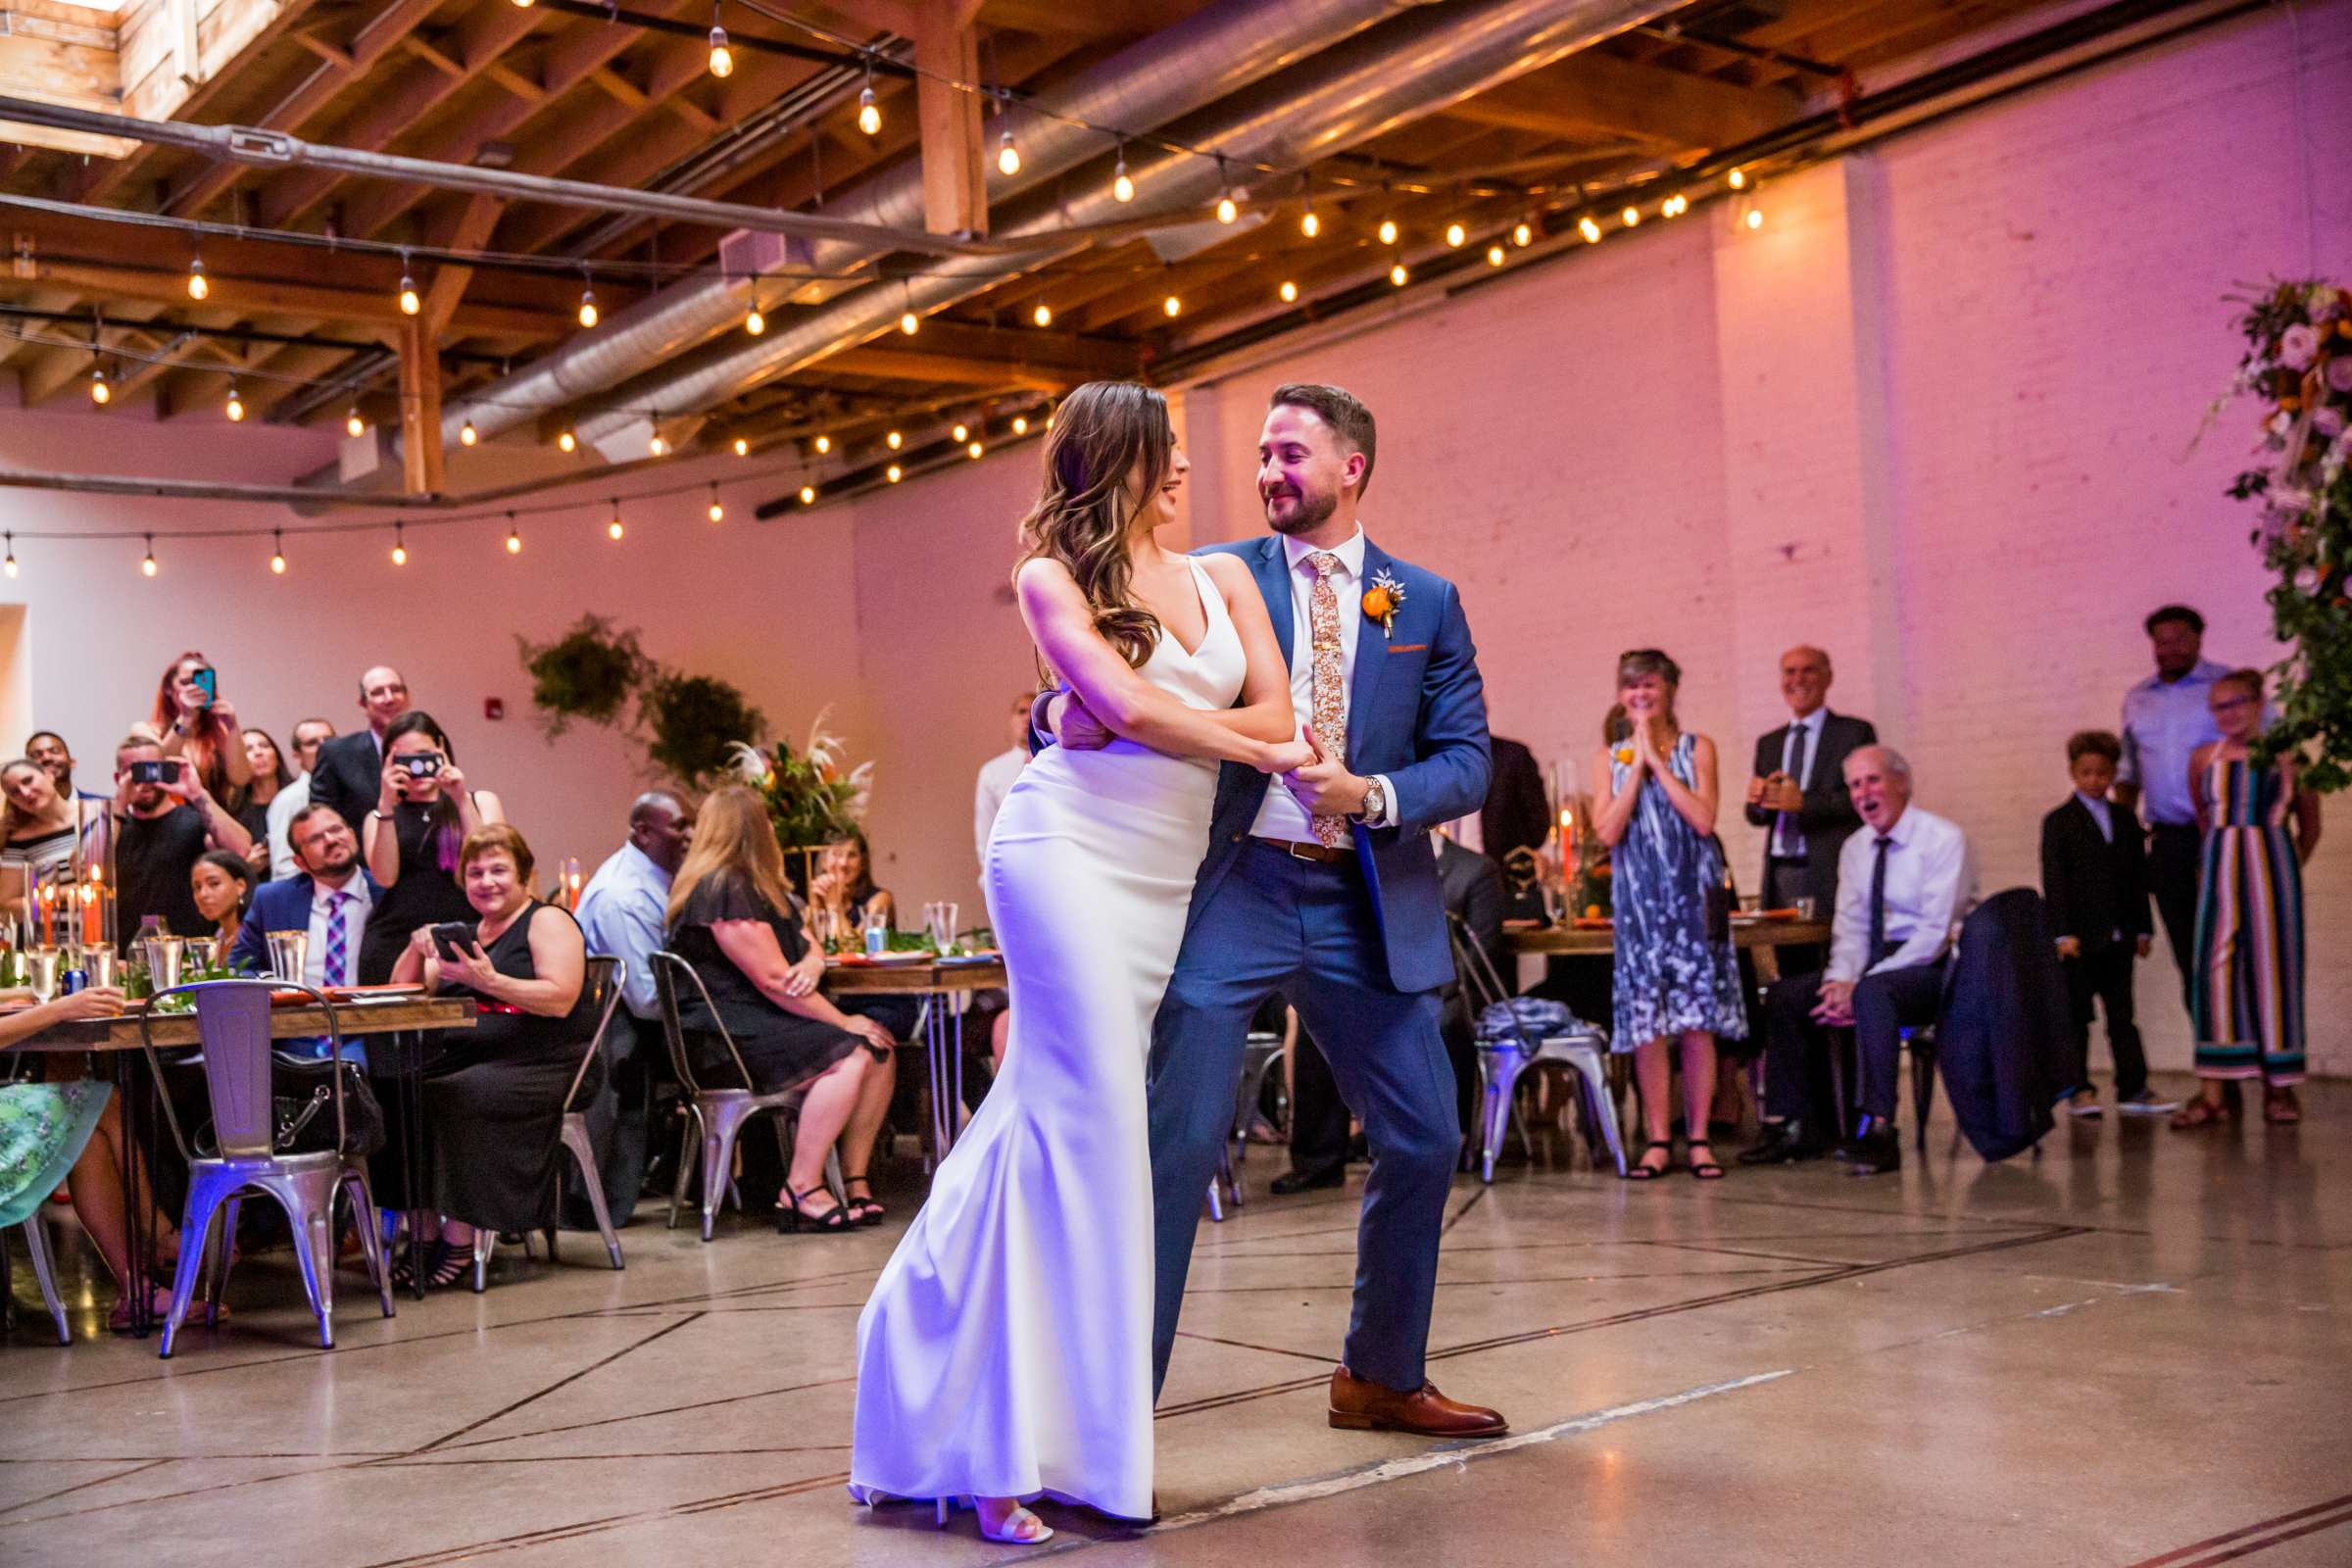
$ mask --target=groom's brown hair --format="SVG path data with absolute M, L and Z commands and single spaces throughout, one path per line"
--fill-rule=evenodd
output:
M 1358 485 L 1358 498 L 1367 490 L 1376 458 L 1377 437 L 1374 416 L 1367 407 L 1345 389 L 1329 384 L 1296 383 L 1277 386 L 1270 399 L 1269 409 L 1287 406 L 1301 408 L 1316 414 L 1337 434 L 1344 446 L 1365 457 L 1365 467 Z

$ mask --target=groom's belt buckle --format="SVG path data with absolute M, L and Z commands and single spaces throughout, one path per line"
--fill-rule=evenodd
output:
M 1348 850 L 1311 843 L 1257 837 L 1254 841 L 1259 844 L 1284 853 L 1293 858 L 1323 863 L 1334 863 L 1352 858 Z

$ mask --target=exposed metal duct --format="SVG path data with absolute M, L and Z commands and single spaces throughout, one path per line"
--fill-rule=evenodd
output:
M 1263 101 L 1187 137 L 1194 146 L 1240 161 L 1301 169 L 1677 8 L 1658 0 L 1489 0 L 1489 4 L 1428 8 L 1319 57 Z M 786 327 L 617 389 L 613 402 L 687 415 L 893 329 L 903 310 L 927 315 L 1089 245 L 1081 237 L 1055 252 L 1030 252 L 1017 264 L 987 266 L 864 289 Z M 1164 153 L 1129 166 L 1142 194 L 1136 204 L 1118 205 L 1105 184 L 1048 206 L 999 231 L 999 237 L 1048 238 L 1060 229 L 1152 211 L 1176 212 L 1214 199 L 1223 172 L 1210 158 Z M 574 421 L 585 442 L 644 416 L 616 408 Z
M 1038 99 L 1039 109 L 1094 124 L 1113 123 L 1138 132 L 1154 129 L 1347 38 L 1397 11 L 1397 0 L 1221 0 L 1090 68 Z M 536 414 L 565 407 L 669 361 L 743 321 L 756 280 L 714 273 L 692 278 L 649 296 L 514 373 L 443 408 L 443 440 L 452 442 L 468 419 L 484 437 L 527 421 Z M 1103 133 L 1013 107 L 1005 111 L 1023 158 L 1017 176 L 989 175 L 994 200 L 1032 189 L 1110 149 Z M 890 212 L 919 230 L 925 218 L 920 161 L 908 160 L 826 201 L 827 214 L 838 220 Z M 838 270 L 888 253 L 884 247 L 823 240 L 806 260 L 821 270 Z

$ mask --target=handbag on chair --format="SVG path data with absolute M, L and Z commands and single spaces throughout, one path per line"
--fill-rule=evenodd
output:
M 304 1057 L 273 1052 L 271 1126 L 273 1151 L 280 1154 L 336 1152 L 332 1073 L 342 1075 L 346 1133 L 344 1153 L 359 1158 L 380 1152 L 387 1138 L 384 1114 L 367 1077 L 356 1062 Z M 218 1158 L 220 1149 L 209 1119 L 198 1131 L 194 1142 L 199 1155 Z

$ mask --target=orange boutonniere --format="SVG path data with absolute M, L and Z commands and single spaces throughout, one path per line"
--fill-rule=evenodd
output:
M 1630 765 L 1635 760 L 1635 750 L 1628 745 L 1617 749 L 1614 753 L 1614 759 L 1619 764 Z
M 1384 568 L 1377 572 L 1370 586 L 1363 595 L 1362 606 L 1367 616 L 1381 622 L 1385 636 L 1393 635 L 1396 611 L 1404 603 L 1406 597 L 1402 584 Z

